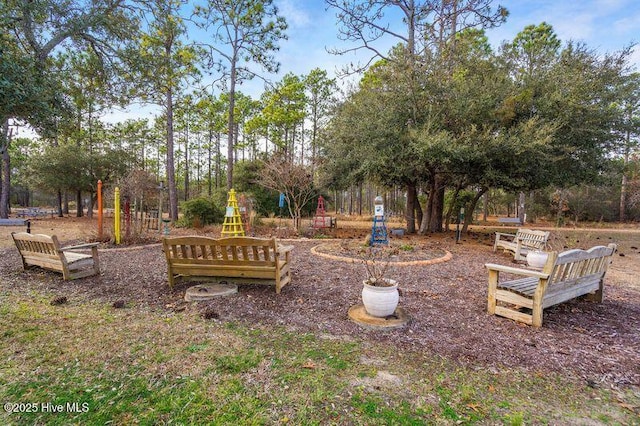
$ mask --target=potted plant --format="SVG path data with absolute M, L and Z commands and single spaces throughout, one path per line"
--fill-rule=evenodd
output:
M 531 250 L 527 253 L 526 258 L 527 264 L 531 267 L 541 269 L 543 268 L 548 258 L 548 253 L 542 250 Z
M 363 257 L 363 262 L 367 276 L 363 281 L 362 298 L 363 304 L 368 314 L 375 317 L 386 317 L 394 314 L 399 301 L 398 282 L 385 276 L 390 266 L 390 258 L 393 254 L 392 250 L 385 248 L 369 247 Z M 387 258 L 381 258 L 386 254 Z

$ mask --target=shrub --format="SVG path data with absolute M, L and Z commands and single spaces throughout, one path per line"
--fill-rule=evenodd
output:
M 182 205 L 182 209 L 184 213 L 184 221 L 186 226 L 190 227 L 207 225 L 209 224 L 222 223 L 224 216 L 224 209 L 216 204 L 213 200 L 205 197 L 200 197 L 184 202 Z

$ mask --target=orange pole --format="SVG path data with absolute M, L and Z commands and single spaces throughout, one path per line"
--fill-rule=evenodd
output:
M 103 237 L 103 211 L 102 188 L 102 181 L 98 180 L 97 198 L 98 210 L 98 239 L 101 241 Z

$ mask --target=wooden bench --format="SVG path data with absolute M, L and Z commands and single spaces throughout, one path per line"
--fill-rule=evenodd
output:
M 275 238 L 267 239 L 248 237 L 213 238 L 200 236 L 188 236 L 184 237 L 164 237 L 163 242 L 163 249 L 167 259 L 169 287 L 173 287 L 176 277 L 191 280 L 199 280 L 212 277 L 243 283 L 260 283 L 275 284 L 276 293 L 280 293 L 282 288 L 291 282 L 290 253 L 294 246 L 284 246 L 278 245 Z
M 512 224 L 520 226 L 522 223 L 519 217 L 512 217 L 514 218 L 508 217 L 502 217 L 498 218 L 498 223 L 505 225 L 506 224 Z
M 55 213 L 54 210 L 45 210 L 35 207 L 30 207 L 18 212 L 16 216 L 23 217 L 28 217 L 33 218 L 51 216 L 52 219 Z
M 8 218 L 6 219 L 0 219 L 0 226 L 26 226 L 27 224 L 27 220 L 25 219 Z
M 515 234 L 495 232 L 494 253 L 498 248 L 514 253 L 514 260 L 519 261 L 525 260 L 527 253 L 531 250 L 545 250 L 550 234 L 550 232 L 546 231 L 533 230 L 521 228 Z
M 576 249 L 560 253 L 550 252 L 546 263 L 541 271 L 536 271 L 488 263 L 484 265 L 489 271 L 488 302 L 487 309 L 489 313 L 513 319 L 539 328 L 543 321 L 543 309 L 583 295 L 589 295 L 592 300 L 602 303 L 604 277 L 616 248 L 615 243 L 607 246 L 596 246 L 586 251 Z M 501 273 L 523 277 L 500 282 Z
M 97 243 L 89 243 L 65 247 L 61 247 L 56 236 L 52 236 L 22 232 L 11 232 L 12 238 L 21 256 L 24 270 L 36 266 L 57 272 L 62 272 L 64 281 L 100 274 Z M 80 253 L 76 251 L 90 248 L 92 254 Z

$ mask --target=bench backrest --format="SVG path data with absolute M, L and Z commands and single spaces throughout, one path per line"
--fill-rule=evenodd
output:
M 585 277 L 597 280 L 601 279 L 607 271 L 608 267 L 617 248 L 616 244 L 610 244 L 607 246 L 596 246 L 586 250 L 575 249 L 563 252 L 557 255 L 553 253 L 544 269 L 545 272 L 550 271 L 550 277 L 548 285 L 552 285 L 562 283 L 569 285 L 585 279 Z M 553 265 L 549 265 L 552 261 Z
M 38 257 L 47 257 L 53 259 L 60 259 L 60 245 L 56 236 L 50 236 L 42 234 L 33 234 L 22 232 L 19 233 L 13 232 L 12 237 L 16 246 L 23 257 L 37 256 Z
M 175 264 L 237 265 L 248 264 L 256 266 L 276 267 L 276 256 L 277 244 L 275 238 L 267 239 L 244 237 L 215 238 L 200 236 L 188 236 L 186 237 L 167 237 L 163 239 L 163 247 L 168 262 Z
M 528 248 L 540 249 L 541 250 L 545 248 L 549 237 L 550 233 L 549 231 L 544 231 L 525 229 L 518 229 L 516 233 L 515 241 L 521 241 L 522 245 Z

